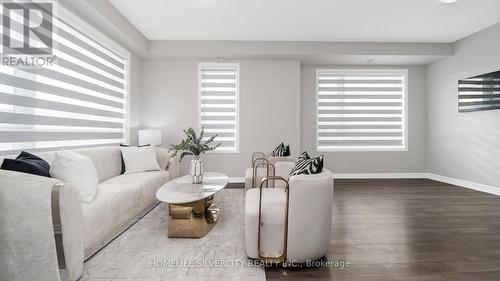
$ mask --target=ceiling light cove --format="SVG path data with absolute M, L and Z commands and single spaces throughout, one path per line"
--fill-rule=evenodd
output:
M 464 0 L 447 4 L 450 0 L 318 0 L 311 1 L 299 0 L 255 0 L 251 1 L 237 0 L 202 0 L 182 1 L 148 0 L 146 5 L 138 5 L 138 0 L 107 0 L 149 40 L 249 41 L 254 42 L 265 41 L 296 42 L 300 41 L 311 42 L 350 42 L 451 43 L 498 23 L 500 19 L 500 0 Z M 96 3 L 101 1 L 79 0 L 85 2 Z M 319 27 L 342 27 L 340 28 L 317 28 Z
M 446 4 L 450 4 L 458 2 L 458 0 L 440 0 L 440 2 Z

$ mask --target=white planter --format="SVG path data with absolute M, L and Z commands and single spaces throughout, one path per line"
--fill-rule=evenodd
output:
M 192 183 L 194 184 L 198 184 L 202 182 L 203 178 L 203 163 L 199 155 L 193 157 L 195 158 L 191 160 L 190 167 L 190 174 L 192 178 Z

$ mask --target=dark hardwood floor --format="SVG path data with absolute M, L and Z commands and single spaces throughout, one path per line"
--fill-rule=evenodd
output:
M 425 179 L 393 180 L 378 180 L 336 180 L 335 185 L 332 230 L 330 246 L 325 260 L 349 261 L 351 265 L 342 269 L 337 267 L 292 269 L 274 268 L 266 269 L 266 277 L 268 281 L 300 280 L 387 281 L 494 281 L 500 281 L 500 197 Z

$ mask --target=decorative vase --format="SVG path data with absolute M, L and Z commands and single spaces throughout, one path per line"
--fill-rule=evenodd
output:
M 190 164 L 190 174 L 192 178 L 192 183 L 194 184 L 198 184 L 202 182 L 203 178 L 203 163 L 200 157 L 200 155 L 195 155 Z

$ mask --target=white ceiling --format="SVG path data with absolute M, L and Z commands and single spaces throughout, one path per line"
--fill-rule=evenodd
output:
M 150 0 L 146 1 L 128 0 L 109 0 L 149 40 L 241 40 L 264 41 L 343 41 L 366 42 L 453 42 L 494 24 L 500 22 L 500 0 L 461 0 L 453 4 L 443 4 L 438 0 L 252 0 Z

